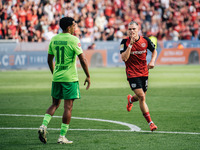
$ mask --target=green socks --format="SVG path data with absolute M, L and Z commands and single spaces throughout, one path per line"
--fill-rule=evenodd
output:
M 61 136 L 65 136 L 69 127 L 69 124 L 66 124 L 62 123 L 61 125 L 61 129 L 60 134 Z
M 69 127 L 69 124 L 66 124 L 62 123 L 61 126 L 60 134 L 61 136 L 65 136 Z M 46 126 L 46 128 L 49 123 L 52 117 L 50 114 L 45 114 L 44 118 L 43 119 L 42 125 Z
M 50 114 L 45 114 L 44 118 L 43 119 L 42 125 L 46 126 L 46 128 L 49 123 L 52 117 Z

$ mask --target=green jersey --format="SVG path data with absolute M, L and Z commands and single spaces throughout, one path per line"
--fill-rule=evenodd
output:
M 76 65 L 76 56 L 82 53 L 83 53 L 80 42 L 80 40 L 76 37 L 68 33 L 60 33 L 52 38 L 50 43 L 49 45 L 48 54 L 54 55 L 55 57 L 55 67 L 53 73 L 53 81 L 56 82 L 73 82 L 78 81 L 78 77 Z

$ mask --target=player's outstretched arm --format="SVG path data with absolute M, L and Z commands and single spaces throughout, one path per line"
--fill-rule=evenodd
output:
M 84 82 L 84 84 L 85 86 L 87 82 L 87 84 L 86 90 L 88 90 L 90 86 L 90 76 L 88 68 L 88 65 L 85 57 L 83 53 L 82 52 L 79 56 L 78 54 L 78 57 L 80 61 L 80 63 L 86 75 L 86 78 Z
M 53 74 L 54 67 L 53 64 L 54 55 L 48 54 L 48 56 L 47 60 L 49 68 L 52 74 Z

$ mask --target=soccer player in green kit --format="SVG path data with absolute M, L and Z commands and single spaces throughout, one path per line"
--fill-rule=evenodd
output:
M 82 67 L 86 76 L 84 84 L 85 85 L 87 84 L 86 90 L 88 90 L 90 86 L 90 76 L 86 59 L 83 54 L 81 46 L 80 41 L 77 37 L 73 36 L 75 30 L 76 24 L 73 18 L 69 17 L 62 17 L 59 24 L 64 33 L 58 34 L 52 38 L 49 45 L 48 56 L 48 64 L 51 71 L 53 75 L 51 95 L 52 97 L 52 104 L 47 110 L 43 120 L 42 124 L 38 130 L 39 138 L 41 142 L 46 143 L 47 141 L 46 134 L 47 130 L 47 126 L 49 123 L 56 110 L 59 106 L 62 98 L 64 101 L 64 110 L 61 127 L 60 134 L 57 143 L 66 144 L 73 143 L 73 141 L 69 141 L 65 136 L 67 132 L 71 118 L 72 109 L 74 100 L 80 98 L 79 84 L 78 80 L 78 76 L 76 66 L 76 56 L 78 56 Z M 53 61 L 55 56 L 55 66 L 54 68 Z

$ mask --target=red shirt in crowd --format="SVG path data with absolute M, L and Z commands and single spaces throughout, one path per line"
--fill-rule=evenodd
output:
M 121 0 L 114 0 L 114 6 L 116 6 L 119 10 L 121 8 L 122 4 Z
M 191 17 L 192 15 L 192 20 L 193 22 L 197 19 L 198 15 L 196 11 L 194 11 L 193 13 L 192 11 Z
M 149 49 L 152 53 L 155 49 L 155 46 L 151 41 L 149 38 L 145 37 L 139 36 L 139 39 L 133 44 L 130 55 L 129 59 L 125 62 L 126 68 L 127 79 L 128 78 L 140 77 L 144 77 L 148 76 L 148 71 L 146 58 L 147 54 L 147 49 Z M 126 51 L 127 48 L 130 42 L 130 39 L 128 38 L 124 39 L 121 42 L 120 54 L 121 54 Z
M 61 3 L 59 2 L 57 2 L 55 6 L 56 11 L 60 13 L 62 8 Z
M 199 25 L 196 21 L 193 26 L 194 30 L 194 35 L 197 36 L 198 34 Z
M 59 25 L 55 23 L 54 23 L 50 24 L 51 31 L 52 30 L 56 30 L 56 33 L 59 29 Z
M 91 17 L 87 17 L 85 21 L 86 28 L 92 28 L 94 24 L 93 18 Z
M 112 18 L 109 18 L 108 22 L 108 26 L 111 27 L 114 25 L 116 18 L 114 17 L 110 17 Z
M 34 23 L 35 26 L 38 19 L 38 16 L 36 15 L 32 15 L 32 20 Z
M 12 36 L 14 36 L 15 35 L 17 30 L 16 26 L 12 24 L 13 25 L 9 25 L 8 29 L 12 30 L 11 31 Z
M 112 6 L 106 6 L 105 11 L 105 16 L 106 16 L 110 17 L 112 13 Z
M 27 22 L 26 21 L 26 11 L 24 10 L 20 10 L 19 13 L 19 21 L 23 23 Z
M 29 10 L 27 10 L 27 14 L 26 19 L 27 21 L 31 21 L 32 19 L 32 12 L 29 8 Z
M 175 31 L 180 32 L 181 28 L 180 25 L 176 25 L 174 28 Z

